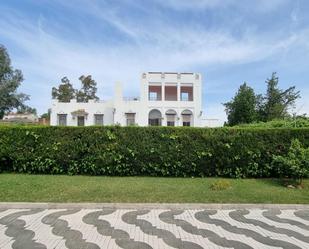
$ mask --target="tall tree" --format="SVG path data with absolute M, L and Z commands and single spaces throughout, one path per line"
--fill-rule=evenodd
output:
M 81 82 L 82 86 L 80 90 L 76 93 L 77 101 L 80 102 L 88 102 L 88 100 L 92 100 L 92 99 L 96 100 L 100 99 L 96 96 L 97 88 L 97 84 L 95 80 L 93 80 L 91 75 L 86 76 L 82 75 L 79 79 Z
M 9 56 L 4 46 L 0 45 L 0 119 L 2 119 L 5 113 L 10 111 L 15 108 L 18 108 L 24 105 L 24 102 L 29 99 L 28 95 L 22 93 L 18 93 L 17 90 L 23 80 L 23 76 L 21 70 L 13 69 L 11 65 L 11 61 Z
M 26 114 L 37 114 L 37 112 L 36 108 L 29 107 L 29 106 L 24 105 L 18 108 L 17 109 L 17 113 Z
M 276 119 L 282 119 L 288 116 L 288 112 L 289 108 L 293 106 L 298 98 L 300 98 L 300 92 L 296 90 L 295 86 L 290 87 L 286 90 L 282 90 L 278 88 L 279 79 L 274 72 L 269 80 L 268 78 L 266 82 L 267 86 L 267 90 L 266 95 L 259 100 L 259 110 L 258 110 L 261 121 L 270 121 Z
M 51 108 L 49 108 L 47 112 L 42 114 L 41 117 L 42 118 L 50 119 L 51 112 Z
M 59 88 L 53 87 L 52 90 L 52 97 L 53 99 L 57 99 L 60 102 L 70 102 L 70 100 L 75 98 L 76 94 L 76 90 L 75 90 L 67 77 L 63 77 L 61 80 L 61 84 L 57 87 Z
M 245 83 L 239 87 L 238 91 L 234 97 L 231 101 L 224 104 L 225 108 L 228 118 L 228 125 L 232 125 L 231 126 L 244 123 L 250 123 L 256 120 L 256 111 L 257 99 L 253 89 L 250 87 Z

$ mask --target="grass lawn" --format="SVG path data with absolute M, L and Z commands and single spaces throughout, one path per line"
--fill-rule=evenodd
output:
M 228 179 L 231 184 L 231 188 L 226 190 L 216 191 L 210 189 L 211 184 L 218 180 L 218 178 L 178 178 L 132 177 L 102 177 L 80 176 L 38 175 L 12 174 L 0 174 L 0 202 L 99 202 L 166 203 L 280 203 L 309 204 L 309 180 L 304 180 L 304 189 L 289 189 L 280 185 L 279 181 L 275 179 Z

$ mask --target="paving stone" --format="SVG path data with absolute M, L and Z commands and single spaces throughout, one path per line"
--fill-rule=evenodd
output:
M 121 249 L 172 249 L 176 248 L 195 249 L 247 248 L 268 249 L 290 248 L 294 249 L 309 248 L 309 210 L 289 209 L 265 209 L 261 208 L 224 210 L 220 209 L 156 209 L 140 210 L 107 208 L 99 209 L 35 209 L 28 208 L 24 209 L 0 209 L 0 249 L 37 249 L 63 249 L 96 249 L 100 248 Z

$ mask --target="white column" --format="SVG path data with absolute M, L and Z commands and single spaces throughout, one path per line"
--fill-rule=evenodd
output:
M 179 80 L 178 79 L 177 86 L 177 101 L 181 101 L 181 95 L 180 97 L 181 89 L 181 84 Z M 180 125 L 181 123 L 181 111 L 179 108 L 177 111 L 177 119 L 176 123 L 177 121 L 177 126 L 182 126 Z
M 181 85 L 179 81 L 177 83 L 177 101 L 180 101 L 181 100 L 180 95 L 180 89 Z
M 161 90 L 161 96 L 162 94 L 161 99 L 163 101 L 165 101 L 165 83 L 166 82 L 162 81 Z

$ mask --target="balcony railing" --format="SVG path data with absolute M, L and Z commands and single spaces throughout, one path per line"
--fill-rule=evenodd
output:
M 138 97 L 123 97 L 123 100 L 126 101 L 138 101 L 141 99 Z

